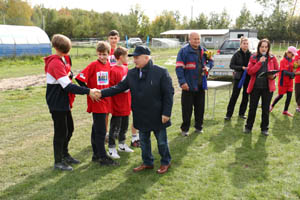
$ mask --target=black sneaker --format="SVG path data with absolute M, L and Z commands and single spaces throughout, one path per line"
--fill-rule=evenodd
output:
M 63 161 L 67 163 L 68 164 L 78 164 L 81 162 L 79 160 L 75 159 L 69 155 L 69 156 L 63 158 Z
M 203 129 L 202 128 L 200 129 L 195 129 L 195 133 L 202 134 L 203 133 Z
M 243 133 L 248 134 L 252 133 L 251 132 L 251 130 L 247 128 L 244 128 Z
M 265 130 L 260 132 L 262 133 L 260 134 L 267 136 L 269 136 L 268 131 L 269 130 Z
M 227 121 L 231 120 L 231 117 L 226 116 L 225 118 L 224 116 L 224 120 Z
M 64 171 L 71 171 L 74 169 L 72 167 L 67 164 L 63 162 L 59 162 L 61 163 L 55 163 L 54 165 L 54 169 L 56 169 Z
M 109 157 L 107 156 L 108 157 L 100 158 L 99 157 L 98 162 L 102 165 L 113 166 L 117 166 L 120 164 Z
M 95 155 L 93 155 L 92 158 L 92 162 L 98 162 L 99 158 Z
M 247 119 L 248 118 L 244 115 L 239 115 L 239 118 L 243 119 Z

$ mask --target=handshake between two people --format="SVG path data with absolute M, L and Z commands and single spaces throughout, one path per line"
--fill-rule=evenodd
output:
M 92 100 L 92 101 L 96 101 L 97 102 L 101 101 L 101 90 L 94 88 L 92 89 L 90 89 L 89 95 Z

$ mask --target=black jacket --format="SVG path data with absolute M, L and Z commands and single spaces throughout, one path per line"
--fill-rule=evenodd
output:
M 172 85 L 172 81 L 167 70 L 164 68 L 154 65 L 152 61 L 150 60 L 145 67 L 142 68 L 142 77 L 140 77 L 140 69 L 136 68 L 129 70 L 127 75 L 125 79 L 115 86 L 105 89 L 101 91 L 103 97 L 112 96 L 122 92 L 128 89 L 130 89 L 132 101 L 131 107 L 133 112 L 133 121 L 134 127 L 143 132 L 157 130 L 167 127 L 171 125 L 170 121 L 162 125 L 162 115 L 170 117 L 172 109 L 173 101 L 174 89 Z
M 245 53 L 240 49 L 232 56 L 230 64 L 230 68 L 234 70 L 235 72 L 234 79 L 241 79 L 242 75 L 244 71 L 242 68 L 244 66 L 248 67 L 249 60 L 251 56 L 251 52 L 249 50 Z M 247 76 L 249 76 L 248 74 Z

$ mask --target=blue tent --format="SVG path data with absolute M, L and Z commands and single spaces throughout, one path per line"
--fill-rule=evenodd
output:
M 38 27 L 32 26 L 26 26 L 4 25 L 0 25 L 0 57 L 22 56 L 27 55 L 47 55 L 51 54 L 51 44 L 48 36 L 43 30 Z

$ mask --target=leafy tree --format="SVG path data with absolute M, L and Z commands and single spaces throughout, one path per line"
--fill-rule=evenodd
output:
M 176 28 L 176 20 L 174 16 L 174 12 L 172 11 L 163 11 L 161 15 L 156 17 L 154 20 L 151 25 L 151 36 L 154 37 L 160 37 L 160 33 L 165 32 L 163 31 L 171 30 Z
M 245 4 L 244 3 L 243 7 L 240 12 L 240 15 L 236 20 L 235 28 L 238 29 L 247 29 L 251 27 L 251 21 L 253 20 L 251 14 L 251 13 L 247 8 Z
M 31 19 L 32 13 L 33 12 L 31 7 L 26 1 L 16 0 L 8 0 L 7 3 L 6 18 L 7 24 L 18 25 L 32 25 Z
M 225 8 L 221 14 L 213 13 L 215 12 L 210 13 L 210 17 L 208 21 L 208 25 L 210 29 L 225 29 L 229 28 L 229 24 L 231 23 L 231 20 L 229 15 Z
M 194 20 L 191 20 L 189 24 L 189 28 L 192 29 L 208 29 L 208 20 L 207 16 L 202 13 Z

